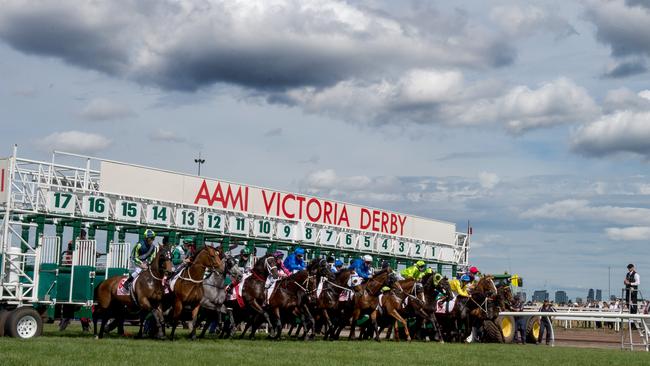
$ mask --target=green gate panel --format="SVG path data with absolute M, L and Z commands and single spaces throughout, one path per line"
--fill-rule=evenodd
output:
M 85 302 L 89 301 L 93 299 L 94 281 L 94 277 L 95 267 L 87 266 L 76 266 L 73 268 L 74 274 L 74 280 L 72 286 L 72 302 Z
M 71 271 L 70 267 L 59 267 L 59 275 L 58 275 L 56 288 L 57 294 L 57 302 L 67 302 L 69 299 L 70 284 L 71 280 L 70 275 L 71 277 Z
M 107 270 L 107 274 L 106 278 L 110 278 L 116 276 L 124 276 L 129 274 L 129 270 L 125 268 L 110 268 Z
M 58 265 L 49 263 L 44 263 L 40 265 L 39 274 L 39 283 L 38 287 L 37 292 L 38 299 L 44 301 L 49 301 L 57 299 L 57 273 Z

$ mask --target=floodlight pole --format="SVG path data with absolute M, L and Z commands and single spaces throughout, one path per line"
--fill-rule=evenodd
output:
M 201 152 L 199 152 L 199 154 L 198 158 L 194 159 L 194 161 L 198 166 L 198 171 L 197 175 L 200 176 L 201 174 L 201 165 L 205 163 L 205 159 L 202 159 L 201 156 Z

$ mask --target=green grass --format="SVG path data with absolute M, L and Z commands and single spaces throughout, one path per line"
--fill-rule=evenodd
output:
M 414 342 L 409 344 L 401 342 L 344 341 L 332 342 L 323 341 L 305 342 L 290 340 L 275 342 L 260 340 L 221 340 L 209 339 L 192 342 L 185 339 L 186 331 L 180 331 L 181 339 L 172 343 L 168 341 L 138 340 L 113 337 L 99 340 L 75 330 L 57 332 L 54 326 L 48 324 L 44 336 L 29 340 L 0 338 L 0 365 L 62 365 L 126 365 L 133 366 L 182 364 L 187 365 L 306 365 L 310 366 L 325 365 L 421 366 L 430 365 L 506 365 L 510 366 L 547 365 L 627 365 L 650 365 L 650 354 L 643 352 L 625 352 L 617 350 L 586 349 L 537 346 L 533 345 L 445 344 Z M 70 328 L 79 327 L 73 323 Z

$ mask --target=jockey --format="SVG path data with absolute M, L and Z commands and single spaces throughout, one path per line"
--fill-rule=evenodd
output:
M 335 263 L 335 258 L 331 256 L 328 256 L 326 260 L 328 268 L 329 268 L 332 273 L 336 273 L 337 271 L 334 265 Z
M 301 248 L 296 248 L 294 252 L 288 256 L 284 261 L 284 265 L 289 271 L 294 272 L 300 271 L 305 269 L 305 264 L 303 260 L 303 257 L 305 253 L 305 250 Z
M 451 289 L 455 294 L 459 296 L 470 297 L 469 293 L 467 290 L 467 286 L 471 279 L 468 275 L 462 275 L 460 279 L 461 280 L 455 279 L 451 280 L 449 283 Z
M 143 269 L 147 269 L 149 265 L 154 258 L 157 252 L 157 246 L 153 243 L 156 236 L 154 231 L 148 228 L 144 233 L 144 240 L 137 243 L 132 250 L 131 260 L 135 267 L 135 268 L 123 285 L 125 290 L 129 290 L 134 278 L 138 276 Z
M 196 250 L 196 244 L 193 239 L 185 239 L 183 242 L 183 248 L 181 248 L 184 257 L 180 263 L 177 267 L 174 261 L 174 257 L 172 255 L 172 262 L 175 266 L 174 276 L 182 271 L 186 267 L 191 264 L 197 251 Z
M 267 303 L 272 293 L 274 288 L 277 281 L 282 278 L 288 277 L 291 273 L 284 265 L 283 261 L 284 253 L 280 251 L 276 251 L 271 255 L 274 257 L 277 270 L 277 275 L 275 278 L 272 273 L 268 276 L 266 280 L 265 287 L 267 293 L 266 295 Z
M 171 254 L 171 258 L 174 268 L 176 268 L 183 263 L 183 259 L 185 256 L 185 251 L 182 245 L 180 243 L 174 247 Z
M 414 279 L 418 282 L 426 274 L 432 271 L 426 267 L 426 263 L 422 260 L 418 260 L 415 265 L 408 267 L 401 271 L 401 275 L 406 279 Z
M 243 268 L 244 273 L 250 273 L 252 270 L 254 262 L 254 260 L 251 255 L 252 254 L 252 250 L 248 247 L 244 247 L 238 256 L 237 261 L 237 266 L 241 268 Z
M 356 274 L 365 280 L 367 280 L 372 277 L 374 271 L 372 267 L 373 258 L 369 255 L 364 255 L 364 256 L 353 261 L 349 269 L 354 270 Z
M 344 264 L 340 259 L 337 259 L 334 264 L 334 266 L 332 269 L 333 272 L 336 273 L 340 272 L 343 268 Z
M 469 268 L 468 275 L 470 276 L 471 282 L 475 282 L 478 278 L 480 274 L 480 273 L 477 267 L 473 266 Z

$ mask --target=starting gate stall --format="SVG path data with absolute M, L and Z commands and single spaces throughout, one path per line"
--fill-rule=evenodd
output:
M 129 271 L 130 253 L 130 247 L 131 247 L 129 243 L 111 243 L 107 254 L 105 278 L 109 278 L 115 276 L 128 275 Z
M 49 163 L 17 157 L 15 146 L 12 157 L 0 160 L 0 319 L 7 318 L 11 326 L 25 320 L 35 331 L 20 333 L 9 328 L 10 334 L 28 337 L 39 334 L 41 325 L 32 312 L 18 309 L 66 304 L 88 308 L 92 305 L 93 289 L 106 277 L 128 274 L 131 244 L 125 242 L 127 234 L 142 236 L 147 227 L 169 238 L 170 244 L 176 244 L 184 238 L 192 237 L 198 246 L 213 243 L 229 250 L 233 244 L 244 245 L 254 250 L 293 250 L 299 246 L 307 250 L 307 259 L 327 255 L 348 261 L 363 254 L 372 254 L 377 264 L 386 259 L 395 267 L 423 260 L 440 272 L 467 266 L 470 247 L 470 235 L 456 232 L 456 224 L 294 193 L 280 191 L 74 154 L 54 152 Z M 65 228 L 73 228 L 71 247 L 65 253 L 62 244 Z M 97 230 L 106 232 L 106 244 L 100 249 L 95 239 Z M 106 253 L 106 266 L 98 268 L 97 257 Z M 87 230 L 87 239 L 79 240 L 81 228 Z M 1 312 L 11 312 L 8 317 Z

